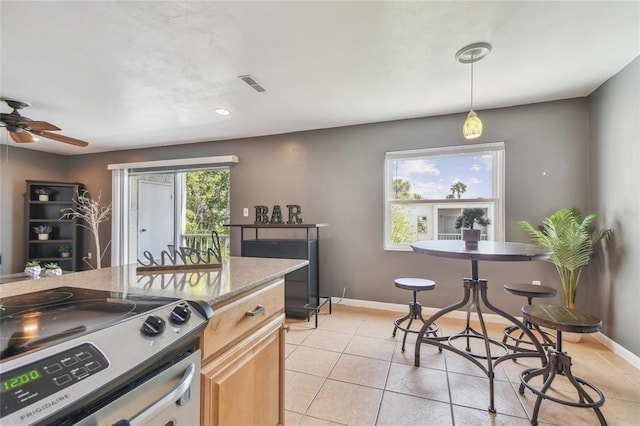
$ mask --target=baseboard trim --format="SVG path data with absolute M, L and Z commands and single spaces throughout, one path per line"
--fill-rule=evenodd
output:
M 332 304 L 366 308 L 391 311 L 405 314 L 408 310 L 408 305 L 364 300 L 333 297 Z M 596 340 L 613 352 L 635 367 L 640 369 L 640 358 L 619 344 L 600 332 L 592 334 Z M 487 322 L 503 324 L 510 324 L 507 320 L 501 316 L 496 314 L 484 314 L 483 316 Z M 461 319 L 465 320 L 467 315 L 466 311 L 452 311 L 446 315 L 451 318 Z M 423 307 L 423 312 L 428 315 L 432 315 L 440 309 L 437 308 Z
M 640 358 L 630 351 L 600 332 L 593 334 L 595 339 L 616 354 L 631 364 L 638 369 L 640 369 Z

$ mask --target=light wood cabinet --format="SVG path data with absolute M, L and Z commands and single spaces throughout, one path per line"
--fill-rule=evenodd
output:
M 273 426 L 284 423 L 284 279 L 278 279 L 239 299 L 217 309 L 214 305 L 214 314 L 204 333 L 202 349 L 204 354 L 201 372 L 201 422 L 202 426 L 265 425 Z

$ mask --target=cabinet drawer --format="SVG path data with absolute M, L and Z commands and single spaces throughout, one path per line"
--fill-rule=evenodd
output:
M 273 315 L 284 312 L 284 279 L 278 279 L 255 292 L 219 308 L 214 308 L 214 315 L 210 320 L 204 332 L 202 351 L 204 360 L 208 358 L 245 334 L 260 326 Z M 255 315 L 247 314 L 259 310 Z

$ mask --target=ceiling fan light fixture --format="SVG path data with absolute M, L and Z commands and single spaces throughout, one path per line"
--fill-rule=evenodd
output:
M 473 64 L 488 55 L 492 48 L 492 46 L 488 43 L 480 42 L 482 43 L 475 43 L 464 47 L 457 52 L 455 57 L 458 62 L 465 64 L 471 63 L 471 82 L 470 111 L 463 125 L 463 136 L 467 139 L 476 139 L 482 134 L 483 128 L 482 122 L 473 109 Z

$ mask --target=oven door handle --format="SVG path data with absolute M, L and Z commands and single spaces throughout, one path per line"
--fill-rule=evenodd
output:
M 147 421 L 159 411 L 166 408 L 168 404 L 182 397 L 190 387 L 195 374 L 195 366 L 192 362 L 186 369 L 179 383 L 163 396 L 151 404 L 128 420 L 124 419 L 120 420 L 113 425 L 116 426 L 134 426 L 143 424 Z

